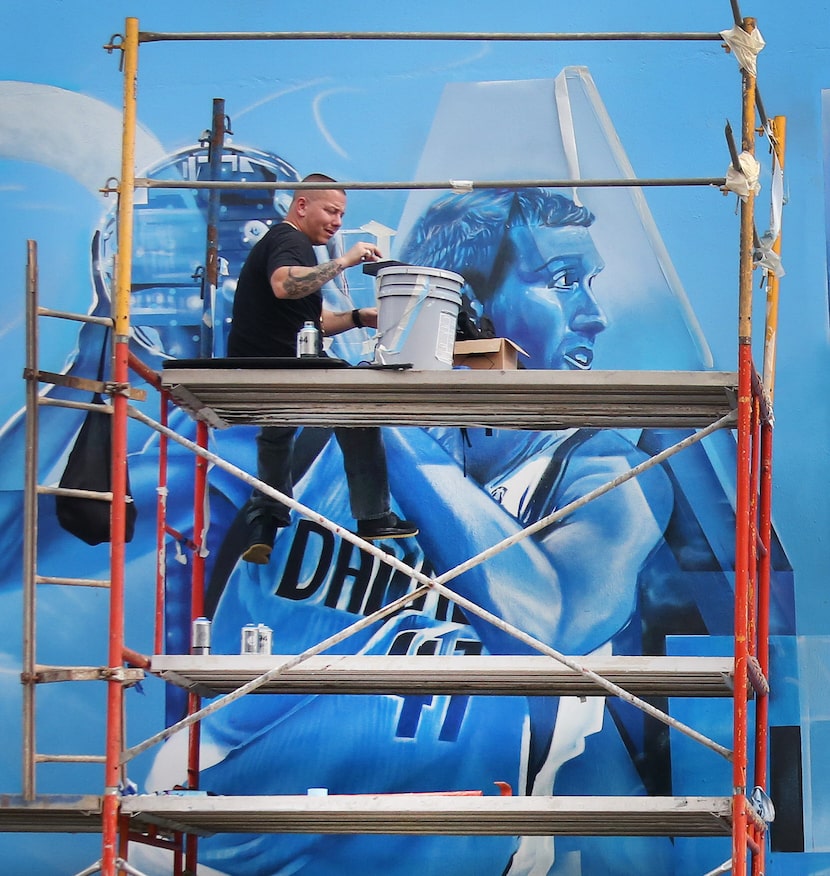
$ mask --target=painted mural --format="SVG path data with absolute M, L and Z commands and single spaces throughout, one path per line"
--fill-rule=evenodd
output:
M 377 45 L 377 62 L 340 42 L 277 46 L 286 72 L 268 80 L 239 72 L 267 66 L 274 45 L 184 46 L 141 57 L 137 170 L 153 179 L 204 180 L 210 171 L 205 136 L 212 98 L 224 94 L 231 130 L 222 153 L 221 180 L 291 182 L 317 170 L 343 180 L 457 180 L 452 191 L 350 192 L 343 229 L 317 256 L 322 262 L 365 240 L 393 259 L 460 273 L 466 310 L 521 347 L 520 366 L 535 369 L 733 369 L 737 238 L 736 199 L 713 192 L 545 186 L 532 181 L 635 177 L 650 144 L 622 109 L 623 87 L 600 52 L 577 45 L 537 51 L 424 45 L 410 59 Z M 201 789 L 217 794 L 369 793 L 472 790 L 496 795 L 502 782 L 515 794 L 729 794 L 730 764 L 637 710 L 611 699 L 432 696 L 252 696 L 203 721 Z M 453 580 L 456 591 L 563 653 L 574 654 L 720 654 L 731 649 L 735 446 L 733 434 L 721 431 Z M 22 217 L 2 245 L 8 262 L 23 265 L 26 238 L 38 238 L 44 305 L 108 315 L 118 241 L 112 203 L 98 191 L 119 169 L 118 63 L 98 47 L 123 24 L 99 15 L 81 18 L 98 35 L 94 85 L 67 75 L 35 76 L 22 58 L 7 66 L 0 88 L 9 124 L 0 136 L 3 214 Z M 382 543 L 409 567 L 438 575 L 679 441 L 688 433 L 659 429 L 533 431 L 384 428 L 393 510 L 419 525 L 417 537 Z M 456 873 L 460 876 L 557 876 L 713 873 L 730 855 L 729 841 L 642 838 L 218 835 L 199 840 L 199 873 L 207 876 Z M 249 487 L 216 467 L 210 471 L 206 602 L 215 653 L 239 653 L 241 626 L 262 622 L 273 629 L 275 653 L 297 654 L 415 588 L 416 583 L 296 512 L 278 535 L 268 564 L 241 562 Z M 803 526 L 793 512 L 805 488 L 777 502 L 773 555 L 771 771 L 776 817 L 770 835 L 770 874 L 830 872 L 826 771 L 816 754 L 828 719 L 814 690 L 826 672 L 827 617 L 820 589 L 818 546 L 805 554 Z M 291 192 L 251 189 L 221 194 L 219 217 L 220 280 L 206 333 L 203 315 L 208 195 L 202 190 L 158 188 L 136 201 L 131 350 L 154 369 L 170 359 L 226 354 L 236 279 L 252 246 L 287 213 Z M 522 654 L 526 645 L 434 593 L 342 642 L 334 651 L 367 654 Z M 3 709 L 19 736 L 21 524 L 24 427 L 21 380 L 3 402 L 1 441 L 7 465 L 0 476 Z M 158 443 L 153 433 L 131 423 L 129 470 L 139 520 L 128 550 L 127 642 L 141 652 L 151 648 Z M 54 588 L 39 595 L 40 662 L 97 664 L 105 653 L 106 597 Z M 189 647 L 193 458 L 175 444 L 170 449 L 168 520 L 181 537 L 167 542 L 166 649 L 181 654 Z M 293 496 L 338 524 L 354 528 L 339 445 L 325 429 L 305 429 L 297 436 Z M 67 688 L 41 693 L 40 741 L 45 750 L 100 750 L 101 691 Z M 40 498 L 40 574 L 107 577 L 108 548 L 86 546 L 59 527 L 52 498 Z M 98 857 L 94 837 L 61 837 L 68 854 L 59 856 L 31 836 L 0 835 L 11 874 L 78 872 Z M 108 339 L 98 326 L 44 328 L 41 368 L 93 377 Z M 127 694 L 128 741 L 135 743 L 184 715 L 184 695 L 150 678 Z M 186 783 L 185 734 L 176 734 L 129 765 L 124 784 L 152 794 Z M 64 409 L 41 409 L 40 480 L 58 482 L 83 414 Z M 356 266 L 323 287 L 325 305 L 336 312 L 376 304 L 376 279 Z M 672 701 L 671 713 L 724 745 L 730 742 L 731 703 Z M 211 433 L 211 449 L 246 471 L 256 472 L 256 428 L 236 427 Z M 709 47 L 728 88 L 692 105 L 739 120 L 740 90 L 734 59 Z M 42 793 L 100 791 L 94 769 L 52 765 L 39 774 Z M 3 293 L 1 326 L 11 352 L 23 363 L 22 282 Z M 361 327 L 331 338 L 328 352 L 356 366 L 374 356 L 375 333 Z M 695 121 L 716 142 L 692 157 L 693 176 L 722 176 L 729 161 L 718 132 Z M 241 23 L 210 2 L 202 10 L 214 31 L 272 28 L 250 11 Z M 171 872 L 166 852 L 134 844 L 129 861 L 149 876 Z M 19 763 L 10 755 L 0 763 L 1 792 L 17 790 Z M 157 6 L 153 28 L 192 29 L 177 13 Z M 527 186 L 468 191 L 463 180 L 528 180 Z M 671 71 L 677 58 L 646 50 L 652 69 Z M 481 13 L 494 30 L 539 29 L 501 24 L 496 6 Z M 192 438 L 193 421 L 175 410 L 170 425 Z M 728 3 L 701 29 L 730 27 Z M 763 194 L 769 204 L 769 159 L 761 155 Z M 572 16 L 569 29 L 607 28 Z M 297 10 L 287 13 L 299 30 L 310 27 Z M 666 15 L 659 27 L 691 29 Z M 627 54 L 634 87 L 639 61 Z M 405 15 L 400 29 L 420 29 Z M 782 364 L 781 386 L 793 383 Z

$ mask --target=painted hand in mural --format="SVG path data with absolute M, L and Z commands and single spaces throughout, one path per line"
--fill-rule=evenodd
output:
M 438 440 L 424 430 L 385 430 L 393 492 L 405 512 L 421 520 L 419 541 L 438 573 L 450 569 L 618 476 L 646 457 L 615 432 L 579 430 L 562 433 L 532 433 L 471 431 L 468 445 L 461 434 L 443 433 Z M 565 653 L 586 654 L 608 640 L 627 623 L 634 606 L 638 571 L 665 528 L 672 501 L 670 485 L 658 468 L 624 484 L 451 581 L 448 586 L 545 643 Z M 491 653 L 512 653 L 524 647 L 488 623 L 469 618 Z M 456 454 L 466 457 L 467 476 Z

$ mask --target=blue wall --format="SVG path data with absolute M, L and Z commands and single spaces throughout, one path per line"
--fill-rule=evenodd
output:
M 151 44 L 140 49 L 138 169 L 186 171 L 187 157 L 210 122 L 213 98 L 224 98 L 236 144 L 260 170 L 281 158 L 301 175 L 318 169 L 342 180 L 568 177 L 562 117 L 552 97 L 566 80 L 584 176 L 615 176 L 629 164 L 638 177 L 721 177 L 729 164 L 723 123 L 740 130 L 740 81 L 735 60 L 716 42 L 541 43 L 301 41 Z M 4 716 L 0 792 L 20 790 L 21 532 L 24 272 L 27 238 L 39 241 L 41 304 L 75 312 L 105 306 L 113 202 L 98 191 L 119 170 L 121 88 L 118 56 L 102 49 L 134 13 L 145 31 L 365 30 L 718 32 L 733 25 L 729 2 L 558 5 L 531 0 L 516 8 L 484 1 L 471 11 L 439 3 L 289 7 L 269 0 L 238 7 L 213 1 L 184 6 L 149 0 L 117 12 L 105 4 L 36 0 L 0 10 L 0 207 L 5 285 L 0 296 L 0 328 L 9 373 L 0 416 L 4 465 L 0 471 L 0 629 L 0 696 Z M 759 0 L 741 11 L 756 18 L 767 45 L 759 58 L 759 84 L 766 113 L 787 117 L 783 266 L 775 402 L 774 516 L 776 533 L 772 719 L 782 793 L 769 874 L 818 874 L 830 871 L 830 795 L 824 754 L 830 721 L 824 695 L 830 646 L 826 587 L 827 549 L 828 409 L 822 384 L 829 364 L 822 93 L 827 83 L 827 2 L 793 12 L 780 3 Z M 606 266 L 592 286 L 607 323 L 593 345 L 593 368 L 735 368 L 738 228 L 735 196 L 686 187 L 644 189 L 644 200 L 583 189 L 581 198 L 596 216 L 591 232 Z M 443 775 L 462 786 L 507 776 L 519 792 L 532 759 L 520 756 L 526 720 L 540 720 L 532 708 L 507 711 L 491 702 L 421 704 L 419 712 L 379 697 L 339 753 L 330 724 L 347 706 L 341 701 L 296 704 L 299 722 L 259 698 L 206 731 L 216 765 L 204 778 L 217 790 L 278 793 L 323 784 L 342 790 L 418 790 Z M 670 467 L 654 482 L 600 513 L 605 526 L 629 513 L 640 538 L 618 580 L 637 583 L 625 624 L 611 621 L 579 645 L 585 650 L 608 645 L 623 653 L 718 653 L 729 630 L 731 442 L 722 439 Z M 603 717 L 569 716 L 586 749 L 555 772 L 555 791 L 728 793 L 728 770 L 673 737 L 669 759 L 638 718 L 609 705 Z M 346 624 L 354 611 L 314 612 L 315 600 L 265 603 L 286 584 L 294 546 L 311 537 L 295 524 L 278 548 L 270 574 L 237 568 L 217 602 L 216 633 L 228 652 L 246 620 L 269 620 L 286 651 L 303 649 L 315 634 Z M 551 874 L 708 872 L 728 856 L 728 846 L 693 844 L 568 842 L 557 843 Z M 404 845 L 369 840 L 356 849 L 380 873 L 440 873 L 449 855 L 460 873 L 523 873 L 522 854 L 542 868 L 551 851 L 480 839 Z M 131 426 L 131 474 L 140 524 L 128 557 L 127 640 L 137 651 L 150 651 L 155 444 Z M 41 663 L 104 662 L 105 595 L 41 591 Z M 335 842 L 255 841 L 230 851 L 219 841 L 203 844 L 213 873 L 346 873 L 354 851 Z M 151 200 L 140 224 L 148 282 L 168 270 L 168 284 L 186 277 L 198 256 L 204 219 L 198 204 L 183 197 L 176 211 Z M 102 691 L 42 690 L 41 747 L 45 751 L 102 751 Z M 191 355 L 198 303 L 162 284 L 138 299 L 136 350 L 156 362 L 158 350 Z M 98 837 L 0 835 L 8 874 L 77 872 L 99 856 Z M 452 653 L 462 641 L 509 653 L 509 646 L 434 606 L 359 644 L 364 649 L 414 648 L 425 641 Z M 397 505 L 436 502 L 440 484 L 405 475 L 433 452 L 449 478 L 456 450 L 451 439 L 396 432 L 387 437 Z M 352 193 L 346 227 L 355 233 L 371 220 L 400 232 L 390 240 L 394 254 L 435 193 Z M 41 574 L 106 575 L 107 547 L 88 548 L 59 530 L 47 502 L 41 505 Z M 102 340 L 97 332 L 44 323 L 41 368 L 93 375 Z M 130 742 L 149 735 L 180 706 L 152 679 L 128 694 Z M 595 457 L 636 460 L 674 440 L 672 435 L 635 432 L 580 444 L 571 472 Z M 65 414 L 47 414 L 41 480 L 56 483 L 78 421 Z M 262 199 L 225 212 L 231 282 L 244 252 L 245 223 L 272 220 L 275 206 Z M 175 742 L 132 763 L 129 779 L 151 790 L 179 780 Z M 243 488 L 218 476 L 213 486 L 214 565 L 244 496 Z M 39 771 L 39 792 L 99 792 L 98 768 L 50 766 Z M 322 502 L 318 479 L 337 480 L 338 457 L 330 446 L 317 459 L 300 489 Z M 253 441 L 245 430 L 215 436 L 217 448 L 253 471 Z M 423 522 L 424 542 L 401 555 L 439 568 L 453 563 Z M 729 715 L 683 703 L 681 717 L 722 734 Z M 458 728 L 449 750 L 400 743 L 431 727 L 445 736 L 453 720 Z M 388 745 L 394 771 L 368 764 L 356 780 L 355 752 Z M 767 140 L 757 150 L 765 166 L 756 224 L 766 230 L 769 190 Z M 298 751 L 317 753 L 309 768 L 270 773 L 262 765 L 296 761 Z M 189 485 L 170 498 L 174 524 L 186 528 Z M 326 492 L 326 511 L 349 524 L 343 489 Z M 370 304 L 373 291 L 355 271 L 348 290 L 356 304 Z M 477 532 L 483 521 L 470 511 L 456 515 L 460 531 Z M 594 606 L 616 594 L 613 580 L 596 581 Z M 762 334 L 765 291 L 756 284 L 755 333 Z M 175 476 L 190 484 L 189 459 L 175 457 Z M 496 573 L 495 593 L 518 574 L 513 566 Z M 171 560 L 171 587 L 186 577 L 187 566 Z M 541 709 L 548 732 L 568 722 Z M 360 344 L 335 348 L 346 358 L 361 358 Z M 381 732 L 391 713 L 398 724 L 394 741 Z M 164 864 L 136 857 L 146 872 L 163 872 Z M 540 439 L 545 453 L 556 454 L 561 438 Z M 171 600 L 171 647 L 176 647 L 176 602 Z M 333 305 L 343 301 L 343 288 L 329 290 Z M 484 444 L 483 469 L 497 453 Z M 498 727 L 498 743 L 481 728 Z

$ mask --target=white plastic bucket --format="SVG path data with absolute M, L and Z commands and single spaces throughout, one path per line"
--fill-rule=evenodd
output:
M 430 267 L 412 266 L 391 266 L 380 270 L 377 275 L 378 329 L 374 359 L 377 364 L 390 365 L 410 364 L 416 370 L 446 370 L 452 368 L 457 319 L 461 301 L 460 291 L 464 283 L 464 278 L 453 272 Z

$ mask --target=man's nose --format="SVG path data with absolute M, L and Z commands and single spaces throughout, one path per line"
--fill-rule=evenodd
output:
M 607 326 L 607 318 L 592 292 L 588 288 L 582 287 L 582 294 L 573 315 L 572 324 L 573 329 L 587 333 L 596 334 L 604 330 Z

